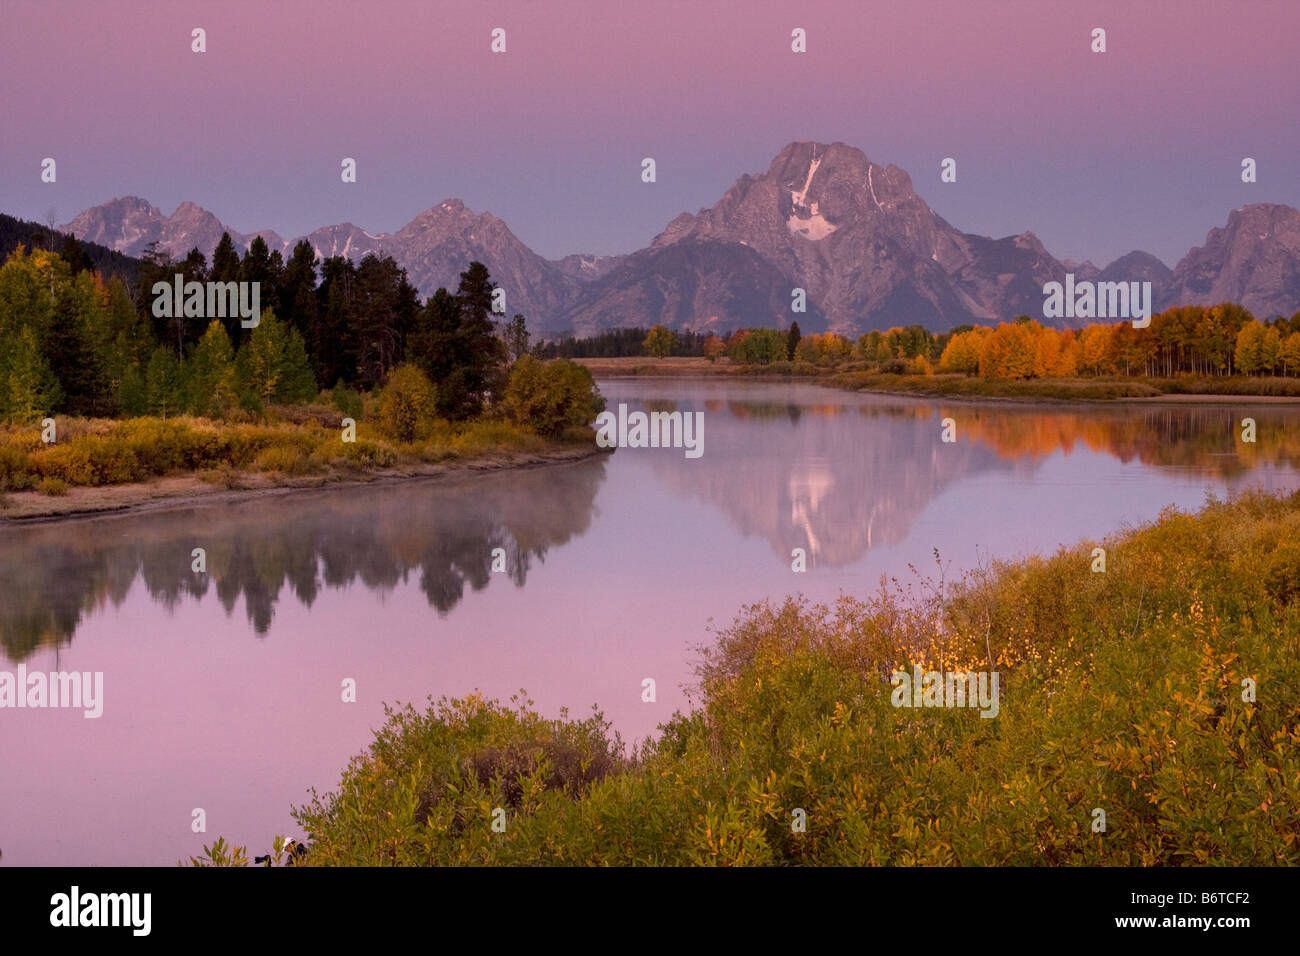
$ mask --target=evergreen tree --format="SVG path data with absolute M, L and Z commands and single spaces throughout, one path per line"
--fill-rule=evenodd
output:
M 456 352 L 459 363 L 446 384 L 452 393 L 450 403 L 445 405 L 450 417 L 461 419 L 475 416 L 481 412 L 484 401 L 499 395 L 505 384 L 505 364 L 507 356 L 505 344 L 496 336 L 490 314 L 494 287 L 486 266 L 479 262 L 472 262 L 467 270 L 461 274 L 456 298 L 459 314 Z M 446 403 L 443 393 L 444 383 L 438 383 L 440 404 Z
M 222 237 L 214 251 L 210 273 L 211 281 L 224 282 L 237 281 L 239 276 L 239 268 L 240 262 L 238 253 L 228 233 L 223 232 Z
M 403 359 L 407 340 L 419 310 L 418 296 L 407 280 L 405 273 L 390 256 L 379 257 L 372 254 L 365 257 L 357 269 L 351 315 L 354 334 L 356 368 L 358 381 L 369 387 L 375 387 L 385 379 L 389 370 Z
M 331 257 L 322 263 L 320 284 L 317 290 L 317 305 L 314 319 L 310 325 L 306 337 L 318 381 L 336 381 L 355 382 L 357 378 L 355 357 L 356 349 L 354 331 L 350 320 L 353 306 L 356 271 L 351 261 L 343 257 Z
M 490 312 L 493 287 L 485 265 L 475 262 L 462 274 L 457 294 L 453 296 L 441 288 L 427 302 L 419 317 L 411 346 L 412 359 L 423 369 L 436 386 L 440 416 L 463 420 L 480 413 L 485 399 L 498 393 L 504 384 L 504 367 L 507 357 L 506 345 L 494 333 Z
M 146 410 L 145 387 L 145 371 L 156 343 L 152 336 L 150 324 L 137 311 L 125 283 L 115 276 L 108 284 L 106 323 L 97 340 L 96 349 L 105 372 L 109 390 L 115 397 L 115 408 L 122 413 L 129 415 L 143 415 Z
M 137 301 L 143 304 L 141 308 L 150 319 L 155 339 L 171 348 L 178 361 L 183 354 L 185 342 L 185 321 L 183 315 L 183 303 L 173 303 L 172 317 L 161 317 L 154 315 L 153 306 L 155 299 L 153 288 L 156 283 L 164 282 L 171 286 L 177 273 L 181 271 L 179 266 L 165 250 L 159 250 L 157 240 L 149 243 L 143 254 L 138 278 Z
M 281 317 L 306 338 L 310 333 L 315 318 L 314 313 L 316 301 L 316 254 L 310 243 L 304 239 L 296 244 L 283 272 L 281 288 L 277 291 L 277 298 L 283 310 Z
M 60 409 L 74 415 L 91 416 L 111 413 L 107 381 L 102 364 L 97 360 L 92 339 L 93 331 L 107 325 L 104 305 L 91 272 L 81 272 L 75 281 L 63 278 L 55 284 L 54 318 L 42 344 L 44 355 L 59 384 L 63 397 Z
M 793 321 L 787 335 L 787 356 L 788 360 L 793 361 L 795 357 L 798 346 L 802 336 L 797 321 Z
M 4 387 L 0 394 L 4 415 L 23 424 L 37 421 L 54 410 L 62 398 L 61 389 L 42 352 L 39 340 L 33 327 L 25 327 L 18 333 L 12 349 L 0 369 Z
M 224 417 L 237 402 L 234 352 L 222 322 L 214 319 L 192 351 L 188 364 L 186 387 L 186 405 L 191 414 L 217 418 Z
M 280 253 L 272 254 L 263 238 L 259 236 L 254 238 L 246 254 L 240 264 L 238 276 L 239 281 L 259 283 L 260 310 L 278 312 L 277 291 L 280 285 L 282 269 Z M 243 328 L 241 322 L 236 320 L 230 332 L 232 340 L 241 345 L 248 340 L 252 330 Z
M 528 354 L 530 334 L 527 328 L 525 316 L 516 312 L 511 322 L 507 324 L 505 331 L 505 339 L 511 358 L 516 360 L 524 355 Z
M 240 351 L 238 361 L 240 378 L 260 403 L 290 403 L 308 400 L 316 394 L 317 388 L 301 336 L 270 312 L 263 312 L 261 319 L 247 343 Z
M 180 411 L 184 397 L 184 392 L 181 366 L 170 347 L 160 345 L 152 354 L 145 375 L 145 392 L 146 406 L 149 414 L 165 418 Z
M 60 249 L 60 255 L 68 264 L 71 272 L 74 276 L 83 271 L 93 270 L 93 264 L 74 235 L 68 234 Z

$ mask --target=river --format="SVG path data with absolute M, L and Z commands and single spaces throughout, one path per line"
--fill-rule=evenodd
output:
M 1295 412 L 1285 406 L 1121 405 L 1030 407 L 856 395 L 804 384 L 623 378 L 600 383 L 610 407 L 704 413 L 703 454 L 691 459 L 679 448 L 628 448 L 583 461 L 528 470 L 302 492 L 274 498 L 0 529 L 0 671 L 103 673 L 102 716 L 89 719 L 78 709 L 0 709 L 0 865 L 175 864 L 219 836 L 261 854 L 277 832 L 298 836 L 288 809 L 330 789 L 384 719 L 383 703 L 478 693 L 507 700 L 523 687 L 543 714 L 584 716 L 597 704 L 626 740 L 641 739 L 686 702 L 695 649 L 746 604 L 801 591 L 816 600 L 875 590 L 883 577 L 934 573 L 936 548 L 948 579 L 982 562 L 1042 552 L 1153 519 L 1168 505 L 1195 510 L 1207 496 L 1251 486 L 1299 488 L 1300 437 L 1287 431 Z M 1239 440 L 1244 416 L 1256 420 L 1257 442 Z M 955 425 L 955 442 L 940 440 L 945 417 Z M 196 548 L 203 549 L 206 571 L 192 571 Z M 646 679 L 654 680 L 655 701 L 642 700 Z M 807 570 L 792 570 L 798 548 Z

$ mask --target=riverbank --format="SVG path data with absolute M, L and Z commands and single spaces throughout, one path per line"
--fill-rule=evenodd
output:
M 599 713 L 584 720 L 542 718 L 526 701 L 506 705 L 477 696 L 394 710 L 368 750 L 345 769 L 338 788 L 292 813 L 310 842 L 306 865 L 1054 865 L 1069 866 L 1298 865 L 1295 824 L 1300 804 L 1300 690 L 1294 664 L 1300 644 L 1300 496 L 1251 493 L 1189 513 L 1167 511 L 1156 522 L 1101 540 L 1085 540 L 1052 555 L 994 564 L 947 585 L 939 581 L 818 606 L 798 597 L 746 607 L 699 655 L 694 712 L 668 720 L 658 737 L 628 754 Z M 978 696 L 902 694 L 899 676 L 982 674 Z
M 1300 379 L 1276 377 L 1189 377 L 1158 379 L 1116 377 L 1013 380 L 986 379 L 958 374 L 911 375 L 822 368 L 805 363 L 778 362 L 767 365 L 743 365 L 710 362 L 706 357 L 576 359 L 596 377 L 671 377 L 800 381 L 848 391 L 864 391 L 883 395 L 977 402 L 1010 402 L 1030 404 L 1123 403 L 1148 404 L 1162 402 L 1220 404 L 1230 403 L 1300 404 Z
M 455 428 L 447 425 L 416 444 L 389 441 L 361 423 L 355 441 L 343 442 L 338 429 L 327 429 L 317 424 L 226 425 L 205 420 L 184 418 L 164 422 L 154 419 L 115 421 L 59 420 L 60 443 L 48 447 L 27 431 L 8 431 L 0 440 L 0 526 L 240 500 L 321 488 L 387 483 L 469 472 L 523 468 L 577 460 L 602 453 L 588 429 L 561 439 L 545 439 L 527 430 L 502 423 L 477 423 Z
M 1099 378 L 1007 380 L 986 379 L 957 375 L 902 375 L 851 372 L 833 374 L 817 379 L 818 384 L 849 391 L 865 391 L 880 394 L 977 402 L 1062 403 L 1126 403 L 1147 404 L 1165 402 L 1218 404 L 1225 403 L 1257 403 L 1300 404 L 1300 380 L 1233 378 L 1128 379 L 1120 377 Z

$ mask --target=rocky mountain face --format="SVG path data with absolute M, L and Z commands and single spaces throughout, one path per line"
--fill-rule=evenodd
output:
M 1104 267 L 1055 259 L 1032 232 L 997 239 L 961 232 L 930 209 L 901 168 L 872 163 L 862 151 L 841 143 L 796 142 L 781 150 L 765 173 L 742 175 L 713 207 L 675 217 L 647 248 L 626 256 L 572 255 L 555 261 L 539 257 L 491 213 L 475 213 L 457 199 L 448 199 L 418 215 L 395 233 L 372 234 L 351 223 L 322 227 L 306 237 L 321 258 L 340 254 L 356 261 L 371 253 L 391 254 L 423 296 L 455 283 L 469 261 L 482 261 L 507 294 L 507 311 L 527 314 L 532 328 L 552 334 L 665 323 L 671 327 L 731 329 L 751 325 L 787 325 L 796 318 L 805 332 L 829 329 L 847 334 L 917 323 L 938 331 L 969 322 L 993 322 L 1024 314 L 1041 318 L 1044 284 L 1073 273 L 1077 281 L 1151 281 L 1157 305 L 1240 301 L 1261 317 L 1300 311 L 1300 212 L 1288 206 L 1254 204 L 1231 213 L 1226 228 L 1211 230 L 1205 245 L 1191 251 L 1173 271 L 1149 253 L 1133 251 Z M 169 217 L 143 199 L 128 196 L 88 210 L 61 229 L 136 257 L 153 240 L 179 258 L 195 245 L 209 257 L 224 230 L 243 249 L 258 235 L 287 257 L 295 242 L 268 230 L 245 235 L 224 225 L 210 213 L 186 201 Z M 807 311 L 791 312 L 794 289 L 806 291 Z
M 1300 309 L 1300 212 L 1290 206 L 1271 204 L 1252 204 L 1231 212 L 1226 227 L 1211 229 L 1204 245 L 1192 249 L 1177 265 L 1157 300 L 1164 307 L 1183 304 L 1214 304 L 1226 301 L 1242 304 L 1258 317 L 1290 316 Z
M 151 243 L 157 241 L 160 249 L 171 249 L 175 257 L 181 258 L 196 245 L 209 257 L 225 231 L 230 231 L 232 239 L 246 248 L 251 239 L 226 228 L 214 215 L 191 202 L 183 202 L 170 217 L 164 216 L 160 210 L 138 196 L 117 199 L 85 211 L 59 229 L 73 234 L 80 239 L 95 242 L 136 258 L 140 257 Z
M 787 274 L 747 244 L 692 237 L 660 247 L 652 246 L 626 257 L 604 276 L 578 286 L 571 305 L 559 314 L 554 324 L 583 336 L 607 328 L 646 326 L 658 321 L 670 327 L 711 330 L 722 333 L 749 325 L 774 324 L 774 317 L 789 314 L 792 284 Z M 827 322 L 823 310 L 810 299 L 806 313 L 795 316 L 804 332 L 825 331 Z M 746 320 L 744 316 L 769 316 L 763 323 Z
M 138 258 L 153 240 L 178 259 L 197 246 L 209 260 L 223 232 L 228 232 L 236 246 L 244 252 L 255 237 L 261 236 L 271 249 L 287 258 L 300 238 L 309 241 L 319 257 L 343 256 L 358 262 L 368 254 L 390 254 L 407 272 L 411 283 L 426 297 L 440 287 L 455 288 L 469 261 L 483 261 L 496 282 L 506 290 L 506 311 L 523 313 L 534 320 L 534 327 L 548 328 L 547 319 L 559 315 L 574 297 L 583 279 L 601 276 L 616 264 L 620 257 L 586 256 L 551 262 L 537 255 L 515 236 L 503 221 L 488 213 L 476 214 L 457 199 L 448 199 L 418 215 L 396 233 L 372 234 L 349 222 L 317 229 L 307 236 L 286 241 L 270 229 L 246 235 L 221 223 L 215 216 L 192 203 L 183 203 L 170 218 L 139 197 L 122 197 L 86 211 L 64 227 L 66 231 Z
M 625 260 L 626 256 L 606 256 L 590 254 L 573 254 L 551 262 L 561 273 L 571 278 L 586 281 L 602 278 Z
M 417 216 L 391 237 L 391 252 L 398 263 L 406 268 L 410 281 L 426 296 L 440 287 L 455 288 L 461 274 L 472 260 L 483 262 L 495 282 L 506 291 L 506 315 L 521 312 L 534 320 L 534 327 L 553 325 L 547 321 L 557 315 L 573 296 L 579 281 L 566 275 L 553 263 L 536 254 L 514 235 L 503 221 L 488 213 L 475 214 L 459 200 L 450 199 Z

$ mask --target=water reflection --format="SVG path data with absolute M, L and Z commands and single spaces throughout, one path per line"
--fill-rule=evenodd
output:
M 504 550 L 506 575 L 521 587 L 534 563 L 543 561 L 548 551 L 585 532 L 592 522 L 596 492 L 605 477 L 606 461 L 603 457 L 563 466 L 434 482 L 356 487 L 137 515 L 4 529 L 0 533 L 0 643 L 10 661 L 26 660 L 41 646 L 66 646 L 87 614 L 107 603 L 121 605 L 138 574 L 153 601 L 170 609 L 185 597 L 203 597 L 211 587 L 229 616 L 242 595 L 248 618 L 258 636 L 267 634 L 284 589 L 309 607 L 323 588 L 343 588 L 358 580 L 371 591 L 389 591 L 418 571 L 418 586 L 440 615 L 451 611 L 469 589 L 482 590 L 491 581 L 494 549 Z M 191 551 L 198 546 L 206 550 L 207 574 L 191 571 Z
M 1216 485 L 1232 485 L 1261 465 L 1300 467 L 1300 433 L 1289 427 L 1296 412 L 1283 406 L 1103 406 L 1042 408 L 938 403 L 854 396 L 792 402 L 710 398 L 705 393 L 672 402 L 646 397 L 647 409 L 688 412 L 702 407 L 706 413 L 705 454 L 687 464 L 658 451 L 640 453 L 659 479 L 679 494 L 704 500 L 724 512 L 739 532 L 762 536 L 786 562 L 794 548 L 805 549 L 809 566 L 841 567 L 857 561 L 872 547 L 897 545 L 935 497 L 956 483 L 985 473 L 1030 474 L 1055 454 L 1110 458 L 1155 469 L 1173 469 Z M 955 419 L 957 442 L 941 443 L 941 419 Z M 1241 442 L 1242 418 L 1256 420 L 1257 441 Z M 616 399 L 635 403 L 631 385 Z M 637 393 L 651 395 L 656 385 L 637 387 Z M 989 508 L 1010 507 L 1008 501 L 992 500 Z
M 380 594 L 414 578 L 430 606 L 442 615 L 491 581 L 494 549 L 503 549 L 508 576 L 519 586 L 550 550 L 589 530 L 595 513 L 595 498 L 609 468 L 618 473 L 619 507 L 647 508 L 637 521 L 673 526 L 673 499 L 703 500 L 741 533 L 764 539 L 777 559 L 788 565 L 793 548 L 805 549 L 808 568 L 850 566 L 873 548 L 898 546 L 940 493 L 984 474 L 1029 479 L 1056 454 L 1068 455 L 1082 482 L 1096 481 L 1106 458 L 1229 486 L 1261 466 L 1300 467 L 1300 431 L 1288 428 L 1296 413 L 1285 406 L 1104 406 L 1040 408 L 1006 405 L 959 405 L 841 394 L 809 386 L 631 382 L 601 383 L 608 399 L 658 412 L 705 410 L 704 455 L 691 461 L 673 449 L 631 449 L 573 465 L 430 482 L 337 489 L 226 505 L 0 530 L 0 645 L 11 662 L 26 659 L 42 646 L 65 646 L 88 615 L 104 605 L 120 606 L 138 578 L 154 602 L 168 608 L 212 590 L 229 616 L 241 599 L 255 634 L 268 634 L 278 603 L 286 593 L 309 608 L 323 589 L 359 584 Z M 1013 481 L 988 489 L 979 507 L 989 515 L 1010 514 L 1020 506 Z M 941 443 L 941 418 L 955 419 L 957 443 Z M 207 574 L 191 571 L 191 549 L 206 549 Z M 1257 442 L 1240 441 L 1241 418 L 1256 421 Z

